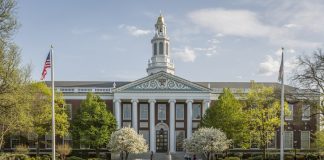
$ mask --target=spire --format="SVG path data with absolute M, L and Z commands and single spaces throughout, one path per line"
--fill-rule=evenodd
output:
M 155 26 L 155 34 L 152 40 L 151 39 L 152 47 L 152 54 L 151 61 L 149 61 L 147 71 L 149 75 L 152 74 L 162 71 L 172 74 L 174 74 L 174 65 L 170 57 L 169 48 L 169 39 L 167 35 L 167 27 L 164 18 L 160 11 L 160 15 L 157 19 Z

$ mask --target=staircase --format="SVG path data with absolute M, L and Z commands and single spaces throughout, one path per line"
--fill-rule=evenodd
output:
M 153 158 L 153 160 L 183 160 L 184 158 L 184 152 L 177 152 L 175 153 L 171 153 L 171 155 L 170 155 L 167 153 L 154 153 Z M 150 160 L 150 153 L 143 153 L 141 154 L 130 154 L 128 160 Z M 119 160 L 119 154 L 113 154 L 112 157 L 113 160 Z

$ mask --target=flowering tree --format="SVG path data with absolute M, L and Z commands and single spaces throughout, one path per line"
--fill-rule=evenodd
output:
M 207 157 L 205 158 L 210 159 L 210 158 L 211 153 L 221 152 L 229 148 L 231 141 L 232 140 L 228 140 L 226 136 L 223 132 L 218 129 L 212 128 L 200 128 L 198 131 L 194 132 L 191 138 L 187 139 L 184 140 L 184 148 L 185 148 L 187 152 L 196 153 L 202 153 Z
M 145 152 L 148 150 L 148 146 L 145 141 L 145 140 L 142 135 L 137 134 L 134 129 L 127 127 L 126 127 L 112 133 L 110 141 L 108 145 L 111 151 L 116 152 L 120 152 L 121 154 L 121 159 L 124 159 L 124 156 L 123 156 L 125 153 L 125 160 L 127 160 L 129 153 L 134 153 L 136 154 Z

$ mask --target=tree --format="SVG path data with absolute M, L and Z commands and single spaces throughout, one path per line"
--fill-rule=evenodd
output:
M 17 29 L 17 23 L 15 15 L 13 14 L 16 4 L 17 3 L 13 0 L 0 0 L 0 37 L 1 41 L 4 41 L 11 36 L 13 32 Z
M 217 153 L 222 152 L 227 149 L 228 149 L 231 142 L 232 141 L 227 139 L 226 134 L 218 129 L 212 128 L 199 128 L 198 131 L 194 132 L 191 138 L 187 139 L 184 140 L 184 147 L 187 152 L 196 153 L 201 153 L 205 155 L 207 159 L 210 159 L 212 153 Z
M 32 123 L 28 133 L 32 134 L 36 134 L 36 140 L 39 145 L 39 136 L 47 135 L 52 133 L 52 124 L 51 99 L 52 93 L 50 88 L 43 82 L 38 83 L 33 83 L 29 85 L 28 94 L 30 97 L 29 101 L 30 105 L 29 115 Z M 68 116 L 64 107 L 65 103 L 63 96 L 60 92 L 55 92 L 55 130 L 57 135 L 63 137 L 69 133 L 69 127 L 70 125 L 68 120 Z M 38 155 L 39 146 L 38 144 L 37 147 L 37 153 Z
M 119 158 L 124 159 L 124 156 L 123 156 L 125 153 L 125 160 L 129 159 L 128 158 L 129 153 L 133 153 L 136 154 L 146 152 L 148 149 L 148 145 L 147 145 L 145 140 L 142 135 L 137 134 L 134 129 L 128 127 L 124 128 L 123 128 L 116 131 L 111 135 L 111 137 L 110 141 L 108 145 L 109 149 L 113 152 L 120 152 L 121 157 Z
M 280 125 L 280 101 L 275 98 L 274 89 L 275 88 L 262 86 L 260 85 L 253 84 L 249 92 L 246 96 L 246 103 L 247 109 L 249 113 L 250 119 L 250 125 L 251 133 L 250 133 L 253 138 L 253 142 L 259 145 L 260 148 L 263 149 L 263 159 L 267 158 L 266 157 L 266 153 L 267 145 L 271 140 L 275 136 L 276 130 Z M 289 113 L 287 104 L 284 105 L 286 109 L 285 113 Z
M 86 100 L 81 103 L 81 107 L 78 114 L 73 122 L 72 133 L 73 133 L 73 137 L 78 138 L 80 143 L 86 145 L 90 146 L 92 148 L 96 149 L 97 156 L 99 156 L 99 148 L 104 147 L 108 144 L 112 132 L 116 130 L 116 125 L 117 127 L 116 121 L 112 113 L 108 111 L 105 103 L 100 97 L 91 93 L 88 93 Z
M 16 19 L 14 13 L 14 9 L 16 4 L 14 0 L 0 0 L 0 151 L 4 143 L 4 137 L 12 133 L 19 131 L 23 131 L 30 126 L 30 122 L 29 117 L 27 113 L 28 107 L 26 103 L 28 99 L 25 93 L 26 89 L 26 84 L 28 84 L 30 80 L 29 71 L 28 67 L 21 67 L 19 50 L 17 46 L 9 41 L 11 36 L 17 28 L 17 24 Z
M 243 109 L 242 103 L 238 100 L 234 96 L 229 89 L 224 89 L 222 94 L 220 95 L 218 100 L 209 108 L 207 110 L 202 120 L 202 127 L 210 127 L 217 128 L 221 130 L 226 134 L 229 139 L 232 139 L 235 144 L 233 145 L 238 145 L 243 148 L 247 148 L 250 144 L 250 137 L 249 128 L 248 124 L 249 118 L 246 113 Z
M 324 103 L 323 99 L 319 104 L 320 98 L 324 96 L 324 54 L 321 49 L 317 49 L 319 50 L 314 51 L 311 56 L 303 55 L 298 57 L 298 64 L 291 79 L 294 84 L 299 87 L 303 89 L 304 93 L 304 97 L 300 98 L 301 96 L 299 93 L 299 99 L 303 99 L 304 103 L 310 104 L 309 106 L 316 108 L 316 112 L 315 112 L 310 116 L 315 116 L 319 114 L 324 115 Z
M 315 145 L 318 151 L 321 155 L 322 157 L 324 154 L 324 130 L 320 131 L 317 131 L 315 134 L 316 139 L 315 140 Z

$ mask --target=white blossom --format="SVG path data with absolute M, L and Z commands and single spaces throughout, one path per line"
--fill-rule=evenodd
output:
M 212 128 L 200 128 L 198 131 L 194 132 L 191 138 L 187 139 L 184 140 L 184 148 L 185 148 L 187 152 L 196 153 L 202 153 L 209 157 L 210 153 L 214 153 L 221 152 L 229 148 L 231 141 L 232 140 L 228 140 L 226 136 L 223 132 L 218 129 Z
M 127 157 L 129 153 L 136 153 L 134 154 L 140 153 L 147 152 L 148 148 L 148 145 L 147 145 L 145 140 L 142 135 L 137 134 L 134 130 L 134 129 L 127 127 L 120 129 L 112 133 L 110 141 L 108 145 L 108 146 L 112 152 L 125 152 Z

